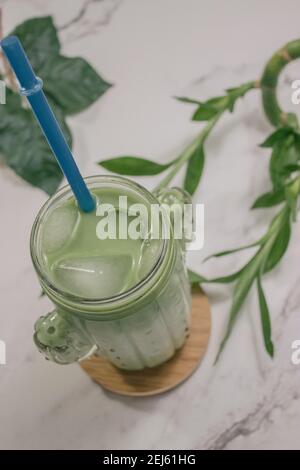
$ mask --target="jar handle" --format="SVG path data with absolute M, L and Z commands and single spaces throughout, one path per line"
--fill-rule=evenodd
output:
M 191 242 L 192 240 L 193 215 L 192 206 L 192 199 L 190 194 L 186 191 L 180 188 L 176 187 L 168 188 L 162 188 L 154 192 L 155 197 L 157 198 L 160 204 L 165 204 L 171 208 L 174 204 L 178 204 L 181 208 L 181 213 L 183 218 L 182 223 L 182 228 L 183 232 L 180 239 L 182 251 L 185 252 L 187 244 Z M 172 223 L 174 229 L 174 220 Z M 188 207 L 190 210 L 186 211 Z
M 66 320 L 64 316 L 58 310 L 54 310 L 46 315 L 39 318 L 35 324 L 33 337 L 35 344 L 40 352 L 45 356 L 45 358 L 59 364 L 69 364 L 86 358 L 95 352 L 96 346 L 91 344 L 81 331 L 80 331 L 70 322 Z

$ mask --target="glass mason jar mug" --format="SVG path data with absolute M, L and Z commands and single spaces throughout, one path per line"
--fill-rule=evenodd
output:
M 184 261 L 184 241 L 175 239 L 170 220 L 170 214 L 160 211 L 160 237 L 154 239 L 150 231 L 145 239 L 129 239 L 120 235 L 120 231 L 109 240 L 99 236 L 99 221 L 104 226 L 113 212 L 109 207 L 115 208 L 117 216 L 123 216 L 137 228 L 128 208 L 120 208 L 120 196 L 125 196 L 129 208 L 141 203 L 148 214 L 154 205 L 190 202 L 187 195 L 179 189 L 166 189 L 154 195 L 134 182 L 120 177 L 95 176 L 84 179 L 97 202 L 97 211 L 93 214 L 84 214 L 78 209 L 69 187 L 64 187 L 51 197 L 41 209 L 33 225 L 30 244 L 32 260 L 44 293 L 51 299 L 55 306 L 53 311 L 39 318 L 35 324 L 34 341 L 39 350 L 48 359 L 60 364 L 67 364 L 84 359 L 93 354 L 104 357 L 120 368 L 134 370 L 157 366 L 170 358 L 184 343 L 187 336 L 190 322 L 191 298 L 190 288 Z M 165 235 L 167 226 L 169 230 L 169 237 Z M 116 227 L 120 229 L 120 217 Z M 110 220 L 116 221 L 115 214 Z

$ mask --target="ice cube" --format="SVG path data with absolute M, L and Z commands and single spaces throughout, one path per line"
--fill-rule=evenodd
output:
M 86 298 L 106 298 L 120 293 L 130 287 L 130 280 L 132 276 L 132 266 L 133 262 L 131 256 L 127 255 L 108 255 L 106 256 L 100 256 L 76 258 L 70 258 L 61 260 L 54 265 L 53 270 L 56 283 L 61 289 L 66 290 L 72 294 Z
M 74 206 L 62 206 L 53 210 L 48 217 L 45 222 L 43 229 L 42 243 L 44 252 L 47 254 L 55 251 L 63 247 L 65 243 L 69 241 L 71 237 L 78 220 L 79 216 L 78 209 Z

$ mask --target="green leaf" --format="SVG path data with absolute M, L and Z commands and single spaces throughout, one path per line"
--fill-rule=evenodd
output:
M 254 281 L 259 271 L 261 265 L 266 255 L 265 249 L 261 249 L 251 260 L 247 265 L 242 271 L 240 275 L 237 283 L 234 290 L 232 303 L 229 316 L 229 320 L 227 326 L 226 332 L 224 336 L 218 351 L 215 361 L 216 364 L 220 356 L 231 333 L 236 320 L 237 316 Z
M 260 147 L 265 148 L 271 148 L 277 143 L 283 140 L 289 135 L 293 133 L 292 129 L 288 127 L 284 127 L 278 129 L 271 134 L 261 145 L 260 143 Z
M 262 240 L 260 240 L 251 244 L 236 248 L 235 249 L 227 250 L 215 253 L 211 255 L 210 255 L 204 259 L 204 262 L 207 261 L 212 258 L 221 257 L 238 252 L 255 247 L 261 244 Z
M 254 88 L 254 82 L 248 82 L 238 87 L 227 89 L 225 96 L 218 96 L 210 99 L 205 102 L 199 102 L 182 97 L 181 101 L 187 102 L 199 105 L 197 109 L 193 115 L 192 120 L 197 121 L 206 121 L 211 119 L 219 113 L 227 109 L 231 112 L 233 111 L 235 104 L 237 100 L 245 95 L 249 90 Z
M 296 221 L 297 213 L 297 206 L 298 198 L 300 191 L 300 177 L 297 177 L 297 178 L 285 187 L 285 197 L 292 216 L 292 218 L 294 222 Z
M 265 347 L 266 350 L 272 358 L 274 354 L 274 348 L 271 337 L 271 323 L 270 318 L 269 311 L 266 299 L 262 288 L 260 276 L 257 276 L 257 285 L 259 301 L 260 311 L 261 322 L 262 328 Z
M 51 16 L 29 19 L 17 27 L 11 34 L 17 35 L 21 41 L 36 74 L 40 76 L 44 83 L 44 90 L 47 96 L 52 98 L 62 109 L 65 114 L 74 114 L 84 110 L 106 92 L 111 85 L 100 77 L 93 67 L 86 61 L 81 58 L 71 58 L 60 55 L 60 45 L 52 18 Z
M 247 92 L 252 89 L 256 87 L 255 86 L 254 82 L 248 82 L 246 83 L 234 88 L 230 88 L 226 90 L 228 102 L 227 107 L 230 112 L 233 112 L 236 102 L 239 98 L 244 97 Z
M 203 279 L 202 283 L 203 282 L 208 283 L 219 283 L 224 284 L 231 283 L 237 280 L 241 275 L 246 268 L 248 266 L 246 265 L 238 271 L 229 275 L 210 279 Z
M 186 173 L 184 183 L 184 188 L 189 194 L 193 195 L 197 188 L 199 184 L 203 171 L 205 159 L 204 149 L 202 144 L 198 146 L 190 158 L 187 165 Z
M 297 198 L 293 193 L 290 188 L 290 186 L 287 186 L 285 189 L 285 195 L 286 201 L 290 209 L 292 217 L 293 222 L 296 222 L 297 212 Z
M 276 191 L 282 187 L 284 186 L 285 178 L 283 178 L 282 173 L 283 162 L 285 157 L 285 149 L 284 151 L 283 146 L 281 143 L 275 145 L 272 152 L 270 161 L 269 166 L 269 170 L 272 183 L 273 183 L 274 189 Z
M 268 208 L 276 205 L 284 201 L 285 197 L 285 193 L 284 188 L 280 188 L 276 190 L 273 190 L 275 191 L 265 193 L 257 198 L 251 208 L 253 209 L 258 208 Z
M 192 118 L 193 121 L 206 121 L 211 119 L 219 112 L 213 107 L 205 104 L 201 104 L 197 109 L 193 115 Z
M 228 96 L 224 95 L 226 96 L 220 96 L 214 97 L 208 100 L 205 104 L 208 106 L 213 107 L 216 111 L 220 111 L 224 109 L 228 106 Z
M 174 98 L 179 101 L 184 103 L 197 105 L 201 105 L 201 102 L 197 100 L 191 98 L 178 96 L 175 96 Z
M 68 58 L 60 55 L 60 43 L 51 16 L 28 19 L 15 28 L 10 34 L 18 36 L 21 41 L 36 74 L 44 80 L 44 90 L 56 117 L 70 146 L 72 142 L 71 133 L 65 119 L 65 114 L 70 114 L 81 111 L 91 104 L 106 91 L 109 86 L 85 60 L 80 58 Z M 3 160 L 21 177 L 31 184 L 40 188 L 51 194 L 56 190 L 63 176 L 59 167 L 30 109 L 24 109 L 19 96 L 7 89 L 7 104 L 0 107 L 0 150 Z
M 235 288 L 226 331 L 217 354 L 215 362 L 218 360 L 233 329 L 237 317 L 253 283 L 256 277 L 258 277 L 262 271 L 265 272 L 270 271 L 279 261 L 285 252 L 289 243 L 291 227 L 290 226 L 290 210 L 285 206 L 273 219 L 270 224 L 267 232 L 258 242 L 237 249 L 224 251 L 216 254 L 216 256 L 221 256 L 258 245 L 262 246 L 251 260 L 239 271 L 223 278 L 209 279 L 205 279 L 201 282 L 232 282 L 238 280 Z M 261 288 L 260 297 L 260 305 L 264 331 L 265 343 L 269 354 L 273 353 L 272 345 L 270 338 L 270 324 L 268 328 L 267 318 L 268 312 L 266 302 Z M 296 178 L 295 183 L 294 194 L 298 194 L 300 190 L 300 178 Z
M 217 277 L 217 278 L 208 279 L 190 270 L 188 270 L 188 274 L 189 280 L 192 285 L 202 283 L 217 283 L 224 284 L 231 283 L 238 279 L 241 275 L 241 274 L 246 267 L 246 266 L 240 270 L 230 275 L 226 276 Z
M 286 125 L 292 128 L 296 131 L 298 131 L 299 127 L 299 123 L 297 115 L 294 113 L 287 113 L 286 116 Z
M 300 147 L 300 136 L 298 132 L 290 127 L 286 127 L 275 130 L 261 145 L 263 147 L 273 147 L 270 163 L 270 174 L 274 188 L 273 192 L 275 196 L 280 194 L 280 203 L 283 199 L 284 191 L 284 187 L 294 172 L 299 171 Z
M 44 81 L 44 90 L 46 94 L 51 96 L 62 109 L 65 114 L 74 114 L 82 111 L 88 107 L 107 91 L 111 85 L 102 79 L 90 64 L 81 58 L 72 58 L 60 56 L 50 58 L 46 60 L 39 72 Z
M 240 270 L 227 276 L 223 276 L 206 280 L 202 281 L 208 283 L 213 283 L 228 284 L 233 282 L 237 280 L 240 276 L 243 270 L 243 269 Z
M 275 190 L 279 189 L 285 185 L 290 173 L 288 169 L 290 165 L 297 165 L 298 161 L 300 157 L 300 148 L 299 141 L 294 135 L 290 134 L 288 137 L 281 141 L 276 142 L 274 145 L 270 161 L 270 174 L 273 185 Z
M 27 54 L 35 72 L 38 73 L 43 64 L 51 58 L 58 55 L 60 50 L 60 44 L 57 35 L 56 29 L 53 23 L 53 20 L 51 16 L 32 18 L 23 22 L 14 29 L 10 34 L 18 36 Z M 55 80 L 59 81 L 61 77 L 57 76 Z
M 150 160 L 139 157 L 133 156 L 121 156 L 106 160 L 104 160 L 97 163 L 102 166 L 102 167 L 112 172 L 123 175 L 134 176 L 140 176 L 155 175 L 161 173 L 171 166 L 174 162 L 173 161 L 166 164 L 160 164 Z
M 284 216 L 284 219 L 280 228 L 279 229 L 271 249 L 266 260 L 264 268 L 264 273 L 271 271 L 279 262 L 288 248 L 291 232 L 291 226 L 289 216 L 289 212 L 288 210 Z
M 233 87 L 226 89 L 227 94 L 232 94 L 240 96 L 238 97 L 243 97 L 248 91 L 254 88 L 255 88 L 255 83 L 252 81 L 250 81 L 236 87 Z
M 285 165 L 284 168 L 287 172 L 288 174 L 291 173 L 295 172 L 300 170 L 300 165 L 298 164 L 287 164 L 289 165 Z
M 205 278 L 202 276 L 196 273 L 191 270 L 188 270 L 188 275 L 189 281 L 191 285 L 197 285 L 205 281 Z
M 290 234 L 290 227 L 289 216 L 290 212 L 285 206 L 273 219 L 266 234 L 261 238 L 260 242 L 262 245 L 260 249 L 248 263 L 236 275 L 237 283 L 235 287 L 226 331 L 218 351 L 215 362 L 218 360 L 232 331 L 237 317 L 255 279 L 262 271 L 266 272 L 274 267 L 278 262 L 287 248 Z
M 45 138 L 30 109 L 21 108 L 21 97 L 7 89 L 7 101 L 5 106 L 0 106 L 0 151 L 6 164 L 15 171 L 18 175 L 31 184 L 42 189 L 51 195 L 57 188 L 63 177 L 62 173 L 51 151 Z M 61 115 L 57 117 L 61 120 Z
M 195 112 L 192 117 L 192 120 L 197 121 L 206 121 L 211 119 L 218 113 L 223 110 L 225 110 L 228 104 L 228 100 L 227 96 L 220 96 L 212 98 L 205 102 L 200 104 L 198 108 Z

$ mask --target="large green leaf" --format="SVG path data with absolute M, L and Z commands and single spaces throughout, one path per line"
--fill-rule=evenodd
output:
M 173 161 L 166 164 L 160 164 L 150 160 L 144 158 L 133 156 L 121 156 L 106 160 L 104 160 L 97 163 L 102 166 L 102 167 L 112 172 L 123 175 L 134 176 L 140 176 L 155 175 L 160 173 L 164 171 L 172 165 Z
M 20 96 L 7 90 L 7 101 L 5 106 L 0 106 L 0 152 L 6 164 L 15 171 L 18 175 L 31 184 L 38 187 L 51 194 L 56 190 L 62 179 L 62 173 L 35 119 L 31 110 L 21 108 L 21 100 Z M 57 114 L 58 119 L 62 122 L 63 117 Z
M 85 109 L 104 93 L 110 85 L 101 78 L 91 65 L 81 58 L 70 58 L 60 55 L 60 45 L 55 26 L 50 16 L 27 19 L 10 33 L 19 37 L 27 54 L 35 72 L 44 81 L 44 90 L 56 117 L 70 146 L 72 142 L 72 136 L 65 119 L 65 115 L 79 112 Z M 62 173 L 30 109 L 24 109 L 20 97 L 7 89 L 7 104 L 0 107 L 0 150 L 2 158 L 16 173 L 28 182 L 42 189 L 51 194 L 56 190 L 62 178 Z
M 204 149 L 201 143 L 196 149 L 190 158 L 187 165 L 186 173 L 184 183 L 184 189 L 193 195 L 197 188 L 199 184 L 202 174 L 204 166 L 205 158 Z
M 32 18 L 23 22 L 23 23 L 17 26 L 10 34 L 18 36 L 27 54 L 35 72 L 38 73 L 45 63 L 53 57 L 58 55 L 60 50 L 60 44 L 57 35 L 56 29 L 53 23 L 52 17 L 48 16 L 42 17 Z M 57 76 L 55 80 L 59 81 L 61 77 Z
M 83 111 L 105 93 L 111 85 L 102 79 L 92 66 L 82 58 L 72 58 L 60 56 L 55 56 L 47 60 L 39 71 L 39 73 L 44 82 L 44 90 L 46 94 L 51 96 L 61 108 L 65 114 L 74 114 Z
M 11 34 L 17 35 L 21 41 L 35 72 L 44 81 L 44 90 L 47 96 L 52 98 L 62 109 L 65 114 L 74 114 L 82 111 L 98 99 L 111 85 L 103 79 L 87 61 L 82 58 L 75 57 L 75 58 L 66 57 L 60 54 L 60 45 L 55 26 L 52 17 L 48 16 L 29 19 L 14 29 Z

